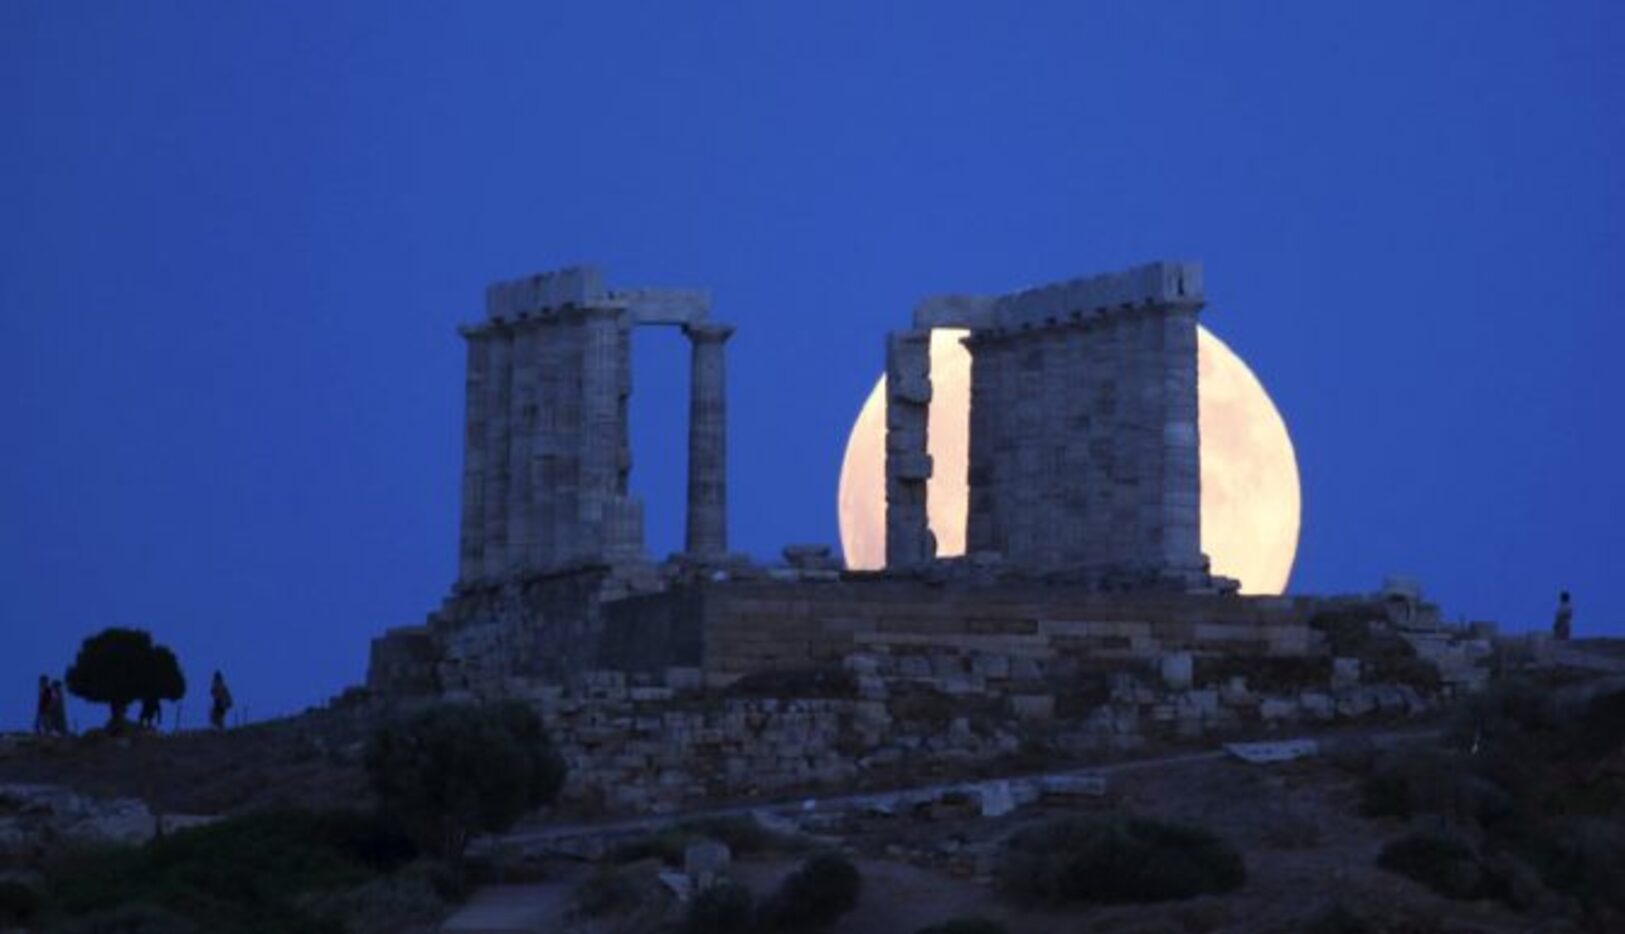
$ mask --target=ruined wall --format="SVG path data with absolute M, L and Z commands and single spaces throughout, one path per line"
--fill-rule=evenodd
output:
M 860 579 L 820 584 L 744 581 L 710 584 L 704 587 L 704 667 L 708 674 L 731 675 L 836 662 L 854 652 L 899 653 L 918 648 L 969 659 L 982 654 L 1041 660 L 1066 658 L 1108 663 L 1156 658 L 1169 652 L 1190 651 L 1200 654 L 1301 655 L 1311 650 L 1307 620 L 1315 602 L 1290 598 L 1171 594 L 1112 594 L 1059 586 L 1019 586 L 965 587 L 904 580 Z
M 999 298 L 992 303 L 988 322 L 965 340 L 972 355 L 968 552 L 998 553 L 1008 566 L 1032 572 L 1071 571 L 1130 586 L 1202 586 L 1207 563 L 1201 552 L 1196 322 L 1201 303 L 1200 269 L 1193 264 L 1157 263 L 1116 274 L 1075 280 Z
M 627 493 L 631 462 L 626 413 L 630 390 L 630 314 L 624 307 L 599 303 L 607 295 L 595 271 L 582 268 L 494 285 L 487 295 L 487 321 L 461 330 L 468 345 L 459 580 L 465 584 L 580 562 L 639 560 L 643 551 L 642 504 Z

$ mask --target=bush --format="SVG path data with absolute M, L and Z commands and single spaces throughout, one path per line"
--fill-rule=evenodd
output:
M 270 932 L 314 930 L 322 926 L 309 908 L 321 898 L 367 883 L 402 858 L 398 837 L 388 846 L 389 833 L 364 816 L 290 811 L 254 813 L 167 835 L 143 847 L 82 854 L 52 865 L 48 871 L 48 894 L 52 909 L 97 931 L 144 930 L 170 930 L 151 920 L 157 911 L 181 916 L 199 929 L 214 932 Z
M 551 746 L 534 711 L 519 702 L 488 705 L 445 705 L 424 711 L 406 722 L 383 727 L 373 735 L 364 758 L 371 783 L 385 809 L 414 831 L 433 850 L 458 866 L 471 835 L 478 832 L 503 832 L 527 812 L 554 800 L 562 786 L 566 769 L 563 759 Z
M 1371 924 L 1361 916 L 1355 913 L 1340 902 L 1331 902 L 1308 919 L 1304 928 L 1304 934 L 1369 934 L 1373 930 Z
M 1605 907 L 1614 911 L 1625 912 L 1625 887 L 1620 884 L 1625 878 L 1625 815 L 1613 819 L 1577 818 L 1556 822 L 1524 847 L 1524 855 L 1547 886 L 1580 900 L 1592 912 Z
M 781 887 L 762 907 L 758 920 L 766 929 L 774 931 L 808 931 L 826 928 L 856 906 L 861 890 L 861 878 L 857 870 L 847 858 L 837 853 L 826 853 L 811 858 L 785 880 Z
M 1474 770 L 1483 764 L 1449 753 L 1430 751 L 1382 759 L 1361 784 L 1361 810 L 1367 816 L 1408 818 L 1420 814 L 1433 814 L 1488 826 L 1506 820 L 1513 812 L 1514 800 L 1504 788 Z
M 1075 901 L 1106 903 L 1134 903 L 1186 898 L 1232 891 L 1245 883 L 1245 866 L 1237 849 L 1205 829 L 1139 818 L 1117 816 L 1065 819 L 1022 831 L 1010 839 L 998 872 L 1001 891 L 1020 900 L 1054 904 Z
M 603 868 L 577 887 L 572 896 L 572 913 L 594 919 L 616 916 L 658 917 L 663 914 L 670 894 L 659 879 L 660 864 L 651 859 L 627 865 Z
M 28 922 L 41 908 L 42 898 L 38 890 L 31 886 L 21 882 L 10 880 L 0 880 L 0 929 Z
M 689 934 L 745 934 L 752 930 L 755 907 L 755 898 L 748 888 L 737 883 L 725 881 L 705 889 L 692 901 L 687 915 L 685 929 Z
M 144 903 L 134 903 L 83 917 L 55 930 L 63 934 L 202 934 L 203 928 L 172 912 Z
M 66 676 L 66 686 L 71 693 L 93 703 L 105 703 L 110 707 L 109 730 L 116 732 L 122 729 L 129 705 L 140 700 L 179 700 L 186 694 L 186 685 L 175 655 L 166 647 L 154 644 L 151 635 L 143 630 L 110 628 L 84 641 Z
M 978 917 L 955 919 L 921 928 L 915 934 L 1007 934 L 1004 924 Z
M 1502 886 L 1485 868 L 1465 841 L 1453 835 L 1436 831 L 1425 831 L 1405 835 L 1385 845 L 1378 858 L 1378 866 L 1407 877 L 1446 897 L 1464 900 L 1498 897 L 1502 894 Z

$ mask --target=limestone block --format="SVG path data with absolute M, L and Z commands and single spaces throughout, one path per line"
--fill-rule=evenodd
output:
M 1333 664 L 1331 685 L 1334 690 L 1351 687 L 1359 684 L 1361 679 L 1361 662 L 1360 658 L 1342 657 L 1337 657 L 1332 660 Z
M 1220 698 L 1224 704 L 1234 706 L 1244 706 L 1252 703 L 1256 700 L 1248 688 L 1246 676 L 1237 675 L 1231 677 L 1220 689 Z
M 1098 798 L 1106 794 L 1108 789 L 1108 783 L 1105 775 L 1091 774 L 1041 776 L 1037 781 L 1040 797 L 1047 802 L 1063 804 L 1081 799 Z
M 1277 698 L 1264 698 L 1259 705 L 1259 717 L 1267 723 L 1284 721 L 1297 719 L 1300 711 L 1300 704 L 1296 701 Z
M 1300 706 L 1305 715 L 1317 720 L 1330 720 L 1334 715 L 1334 708 L 1331 697 L 1327 694 L 1322 692 L 1305 692 L 1299 696 Z
M 1187 690 L 1192 686 L 1194 670 L 1192 654 L 1188 652 L 1176 652 L 1163 655 L 1159 662 L 1160 674 L 1164 683 L 1169 689 L 1178 691 Z
M 693 691 L 701 689 L 704 683 L 704 673 L 702 669 L 689 667 L 671 667 L 666 670 L 665 682 L 667 687 L 675 691 Z
M 995 818 L 1004 816 L 1014 811 L 1016 807 L 1016 801 L 1009 781 L 1002 780 L 984 783 L 977 787 L 980 804 L 981 815 L 985 818 Z
M 1053 719 L 1055 710 L 1055 699 L 1053 695 L 1011 695 L 1009 701 L 1013 714 L 1020 719 L 1030 721 L 1045 721 Z

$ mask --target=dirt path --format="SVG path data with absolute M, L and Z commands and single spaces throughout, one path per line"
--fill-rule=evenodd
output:
M 925 784 L 886 791 L 818 796 L 772 802 L 729 805 L 673 813 L 596 821 L 522 825 L 505 835 L 480 841 L 477 851 L 495 847 L 529 856 L 574 854 L 577 850 L 567 844 L 589 838 L 602 842 L 642 835 L 674 823 L 708 818 L 752 815 L 769 824 L 814 815 L 828 815 L 854 811 L 899 809 L 938 799 L 951 792 L 975 794 L 987 786 L 1001 782 L 1017 785 L 1039 785 L 1077 780 L 1105 779 L 1141 771 L 1167 769 L 1233 758 L 1221 748 L 1038 773 L 1015 774 L 972 781 Z M 1318 737 L 1324 745 L 1364 740 L 1382 746 L 1434 738 L 1440 734 L 1437 727 L 1363 731 Z

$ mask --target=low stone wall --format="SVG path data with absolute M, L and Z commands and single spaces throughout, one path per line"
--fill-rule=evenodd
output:
M 1424 715 L 1436 710 L 1452 691 L 1448 685 L 1365 684 L 1354 661 L 1311 669 L 1324 680 L 1298 684 L 1281 683 L 1279 670 L 1259 668 L 1266 687 L 1254 686 L 1246 674 L 1227 674 L 1221 682 L 1201 681 L 1188 655 L 1174 654 L 1156 663 L 1123 663 L 1082 693 L 1043 681 L 1016 680 L 984 691 L 950 692 L 965 676 L 939 676 L 904 660 L 849 655 L 838 676 L 809 679 L 794 673 L 747 678 L 728 690 L 704 689 L 697 669 L 671 669 L 663 682 L 618 671 L 584 672 L 571 687 L 530 685 L 528 691 L 572 767 L 567 796 L 579 804 L 618 813 L 665 812 L 722 800 L 780 798 L 819 790 L 881 788 L 1047 766 L 1160 741 L 1179 741 Z M 795 696 L 816 680 L 831 696 Z M 741 696 L 742 688 L 781 696 Z
M 925 655 L 934 664 L 952 669 L 956 658 L 965 674 L 976 674 L 977 658 L 1007 658 L 1018 666 L 1063 660 L 1096 665 L 1155 659 L 1174 651 L 1241 656 L 1302 656 L 1315 648 L 1307 621 L 1323 600 L 1195 594 L 1105 594 L 1057 586 L 970 587 L 862 578 L 826 583 L 734 582 L 706 587 L 702 596 L 705 672 L 725 678 L 750 672 L 837 662 L 854 652 L 881 655 Z

